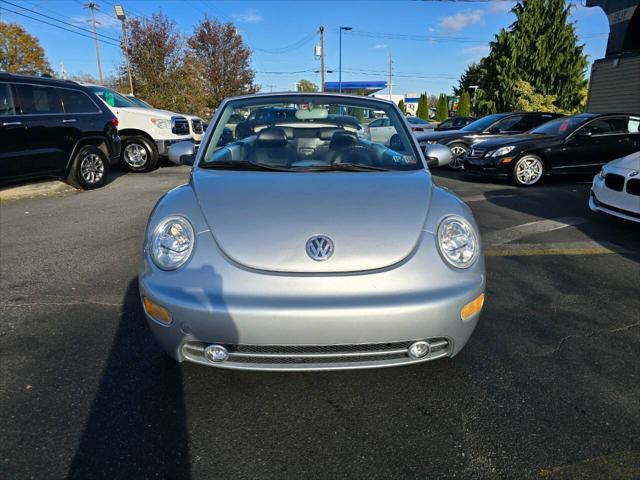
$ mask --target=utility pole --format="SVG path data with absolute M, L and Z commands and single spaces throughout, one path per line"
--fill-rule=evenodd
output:
M 126 23 L 125 25 L 126 17 L 124 11 L 121 5 L 115 5 L 116 17 L 121 20 L 122 25 L 123 41 L 123 47 L 128 73 L 130 89 L 130 92 L 133 97 L 134 91 L 133 86 L 132 77 L 129 59 L 127 42 L 126 31 Z
M 324 26 L 320 26 L 319 30 L 320 36 L 320 47 L 321 53 L 320 51 L 321 65 L 321 92 L 325 93 L 325 75 L 324 52 Z
M 103 82 L 102 72 L 99 51 L 99 47 L 96 28 L 96 21 L 95 17 L 94 10 L 99 8 L 92 0 L 88 3 L 83 6 L 90 9 L 91 13 L 92 24 L 94 40 L 95 40 L 96 54 L 98 69 L 100 84 L 104 83 Z
M 62 60 L 60 63 L 60 74 L 63 80 L 66 80 L 66 71 L 64 66 L 64 62 Z
M 392 57 L 390 51 L 389 54 L 389 82 L 388 86 L 389 92 L 389 100 L 391 100 L 392 96 Z

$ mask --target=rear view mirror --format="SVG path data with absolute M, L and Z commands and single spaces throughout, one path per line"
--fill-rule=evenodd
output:
M 195 159 L 195 145 L 190 141 L 183 141 L 174 144 L 170 146 L 168 153 L 169 158 L 172 163 L 193 166 Z
M 424 153 L 429 167 L 441 167 L 449 165 L 453 157 L 451 150 L 446 146 L 438 144 L 427 144 L 424 149 Z

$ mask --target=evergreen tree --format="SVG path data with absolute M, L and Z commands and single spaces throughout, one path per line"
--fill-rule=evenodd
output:
M 419 98 L 418 107 L 417 106 L 416 116 L 425 120 L 429 120 L 429 113 L 428 98 L 426 93 L 422 93 Z
M 469 93 L 467 90 L 463 90 L 461 96 L 460 101 L 457 112 L 457 116 L 465 117 L 470 115 L 471 109 L 471 101 Z
M 489 55 L 480 61 L 481 75 L 478 106 L 483 113 L 512 110 L 517 102 L 517 85 L 520 80 L 527 82 L 537 94 L 556 97 L 556 108 L 567 111 L 573 111 L 579 107 L 586 82 L 585 73 L 588 63 L 583 51 L 584 45 L 579 44 L 573 23 L 568 22 L 572 6 L 564 0 L 529 0 L 520 2 L 512 9 L 518 19 L 506 30 L 502 29 L 490 45 L 491 49 Z
M 402 113 L 406 115 L 406 108 L 405 103 L 403 99 L 400 99 L 399 104 L 398 102 L 398 107 Z
M 475 62 L 470 63 L 466 69 L 460 77 L 458 81 L 458 86 L 453 88 L 454 94 L 458 96 L 461 96 L 464 90 L 469 90 L 471 86 L 478 86 L 483 76 L 482 68 L 480 64 Z
M 441 93 L 436 106 L 436 120 L 441 122 L 447 119 L 449 115 L 448 108 L 448 101 L 447 96 L 443 93 Z

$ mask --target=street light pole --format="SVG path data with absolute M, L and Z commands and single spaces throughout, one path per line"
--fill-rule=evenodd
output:
M 343 92 L 342 91 L 342 31 L 348 31 L 352 30 L 352 27 L 346 27 L 340 26 L 342 27 L 339 27 L 340 32 L 339 37 L 339 93 Z
M 128 53 L 126 32 L 126 28 L 125 21 L 126 17 L 122 5 L 115 5 L 116 17 L 121 20 L 122 25 L 123 39 L 123 48 L 126 62 L 127 66 L 130 89 L 130 94 L 134 95 L 133 83 Z

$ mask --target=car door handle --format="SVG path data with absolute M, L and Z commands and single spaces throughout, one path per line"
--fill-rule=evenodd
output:
M 77 121 L 77 119 L 64 119 L 63 118 L 62 123 L 76 123 Z
M 3 122 L 2 125 L 3 127 L 12 126 L 19 126 L 23 125 L 23 123 L 18 121 L 16 122 Z

